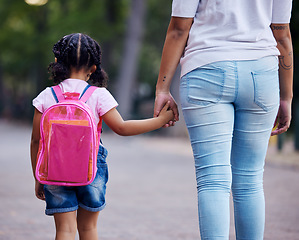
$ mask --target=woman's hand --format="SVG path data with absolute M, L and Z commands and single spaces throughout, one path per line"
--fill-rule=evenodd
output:
M 169 121 L 168 123 L 163 126 L 165 127 L 174 126 L 175 122 L 178 121 L 179 121 L 179 114 L 177 105 L 175 101 L 170 93 L 156 93 L 156 96 L 154 110 L 154 117 L 160 116 L 159 115 L 160 113 L 163 108 L 167 103 L 169 104 L 169 108 L 173 111 L 174 116 L 174 120 Z
M 44 185 L 39 182 L 36 180 L 35 181 L 35 194 L 37 198 L 41 200 L 45 200 L 44 189 Z
M 280 100 L 280 105 L 279 109 L 274 125 L 275 127 L 277 124 L 277 128 L 276 129 L 272 131 L 271 136 L 281 134 L 287 131 L 290 126 L 291 118 L 291 101 L 285 100 Z
M 176 70 L 186 46 L 189 34 L 190 29 L 193 23 L 193 17 L 188 18 L 178 17 L 171 17 L 166 36 L 162 53 L 161 60 L 160 69 L 156 86 L 156 95 L 154 111 L 154 117 L 158 116 L 161 110 L 168 101 L 170 102 L 170 108 L 174 114 L 174 121 L 169 121 L 166 125 L 165 123 L 164 127 L 174 126 L 175 121 L 179 121 L 179 115 L 177 105 L 175 101 L 169 91 L 172 80 Z

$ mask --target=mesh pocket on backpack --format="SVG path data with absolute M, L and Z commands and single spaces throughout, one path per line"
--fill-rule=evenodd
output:
M 52 123 L 50 133 L 48 147 L 48 181 L 54 181 L 69 182 L 78 183 L 82 182 L 87 181 L 88 177 L 89 160 L 92 134 L 90 126 L 78 125 L 72 125 L 60 123 Z

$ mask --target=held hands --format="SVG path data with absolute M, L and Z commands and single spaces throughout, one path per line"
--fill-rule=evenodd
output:
M 272 131 L 271 136 L 277 135 L 283 133 L 287 131 L 290 125 L 291 119 L 291 101 L 285 100 L 280 100 L 280 105 L 279 109 L 274 125 L 275 127 L 277 124 L 277 128 L 276 129 Z
M 43 187 L 45 186 L 36 180 L 35 181 L 35 194 L 37 198 L 41 200 L 45 200 L 44 189 Z
M 156 93 L 156 96 L 154 110 L 154 117 L 157 117 L 161 115 L 163 110 L 170 108 L 171 111 L 173 115 L 165 124 L 164 127 L 167 127 L 174 126 L 175 122 L 178 121 L 179 121 L 179 115 L 177 105 L 175 101 L 170 93 Z
M 170 108 L 169 110 L 170 102 L 169 100 L 164 106 L 160 112 L 158 118 L 161 118 L 163 121 L 163 125 L 164 125 L 172 121 L 174 121 L 174 114 L 172 110 Z

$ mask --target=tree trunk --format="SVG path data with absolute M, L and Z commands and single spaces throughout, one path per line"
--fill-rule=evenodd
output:
M 2 116 L 4 108 L 5 101 L 4 100 L 4 90 L 3 75 L 2 66 L 0 61 L 0 117 Z
M 104 70 L 109 73 L 110 71 L 108 70 L 113 69 L 113 64 L 112 60 L 113 50 L 115 46 L 115 42 L 120 40 L 113 38 L 108 40 L 107 40 L 100 43 L 102 50 L 102 65 Z M 109 27 L 113 29 L 115 24 L 117 23 L 117 15 L 119 14 L 118 10 L 119 0 L 106 0 L 105 2 L 105 6 L 106 12 L 105 10 L 105 15 L 106 25 L 107 23 Z
M 119 103 L 118 109 L 125 120 L 130 117 L 134 92 L 135 89 L 137 64 L 140 50 L 143 33 L 145 15 L 146 11 L 146 0 L 131 0 L 131 9 L 128 18 L 127 28 L 126 33 L 124 47 L 124 51 L 120 68 L 118 76 L 116 83 L 116 98 Z

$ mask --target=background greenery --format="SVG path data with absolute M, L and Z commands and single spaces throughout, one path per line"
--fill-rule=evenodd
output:
M 124 0 L 75 0 L 50 0 L 45 6 L 31 6 L 20 0 L 1 0 L 0 5 L 0 47 L 1 51 L 0 62 L 0 116 L 8 118 L 30 119 L 32 115 L 31 99 L 52 82 L 48 80 L 47 66 L 53 60 L 52 47 L 62 36 L 74 32 L 82 32 L 91 36 L 99 42 L 102 47 L 104 69 L 108 72 L 110 79 L 109 90 L 115 92 L 116 79 L 119 73 L 124 45 L 125 32 L 127 31 L 127 19 L 130 13 L 130 4 L 134 4 L 134 1 Z M 146 5 L 146 16 L 144 20 L 144 29 L 136 76 L 138 83 L 143 83 L 147 85 L 146 97 L 153 96 L 153 87 L 157 76 L 163 42 L 169 20 L 171 8 L 171 1 L 147 0 Z
M 129 88 L 131 101 L 127 104 L 134 106 L 130 110 L 135 117 L 151 116 L 154 97 L 154 88 L 159 69 L 160 58 L 164 40 L 171 13 L 171 0 L 162 1 L 154 0 L 51 0 L 45 5 L 40 7 L 27 5 L 23 0 L 0 0 L 0 47 L 1 51 L 0 60 L 0 117 L 14 119 L 31 120 L 33 111 L 31 100 L 42 90 L 52 82 L 48 80 L 47 66 L 53 60 L 52 47 L 54 43 L 64 35 L 75 32 L 83 32 L 96 39 L 102 47 L 103 53 L 103 65 L 110 77 L 109 89 L 118 99 L 117 88 L 122 78 L 121 66 L 126 46 L 125 42 L 129 27 L 134 32 L 134 25 L 128 24 L 128 20 L 132 13 L 132 9 L 139 2 L 143 2 L 145 7 L 142 29 L 138 58 L 134 78 L 134 88 Z M 299 51 L 299 2 L 294 0 L 291 26 L 293 39 L 295 64 L 298 67 Z M 298 100 L 298 88 L 299 68 L 295 66 L 294 96 L 294 117 L 297 113 L 296 107 Z M 146 102 L 150 103 L 147 108 Z

